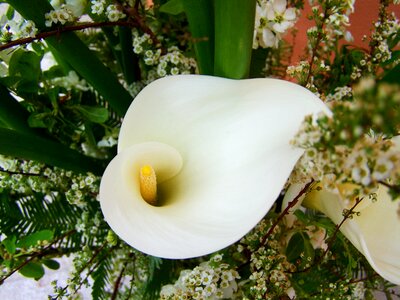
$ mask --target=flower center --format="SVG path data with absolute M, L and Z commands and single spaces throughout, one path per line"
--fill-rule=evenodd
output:
M 144 166 L 140 168 L 139 176 L 140 188 L 140 192 L 142 197 L 145 201 L 151 205 L 157 205 L 157 180 L 155 171 L 152 166 L 148 165 L 144 165 Z

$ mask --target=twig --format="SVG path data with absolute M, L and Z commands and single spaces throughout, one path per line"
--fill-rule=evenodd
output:
M 38 173 L 30 173 L 18 172 L 6 170 L 0 167 L 0 172 L 5 173 L 11 175 L 15 175 L 32 176 L 48 178 L 48 176 Z
M 115 300 L 117 298 L 118 292 L 121 282 L 124 273 L 129 262 L 128 260 L 124 265 L 118 276 L 116 281 L 115 281 L 113 293 L 110 299 L 113 300 Z
M 66 237 L 75 233 L 76 232 L 75 230 L 71 230 L 55 240 L 51 243 L 42 249 L 42 251 L 36 253 L 26 260 L 21 264 L 14 269 L 9 273 L 5 275 L 2 276 L 4 276 L 0 281 L 0 285 L 4 283 L 4 281 L 16 272 L 23 268 L 25 266 L 32 261 L 37 258 L 44 255 L 43 254 L 43 253 L 48 250 L 56 243 L 60 241 Z
M 288 214 L 290 209 L 294 207 L 302 196 L 305 194 L 314 181 L 315 180 L 311 180 L 310 182 L 306 184 L 296 197 L 290 202 L 289 202 L 287 207 L 284 210 L 278 217 L 274 223 L 272 225 L 268 231 L 264 236 L 259 246 L 259 247 L 264 246 L 267 240 L 273 232 L 276 227 L 286 214 Z
M 0 46 L 0 51 L 16 46 L 30 43 L 34 41 L 44 39 L 53 36 L 58 36 L 60 33 L 77 31 L 90 28 L 110 27 L 115 26 L 136 27 L 140 25 L 138 22 L 132 21 L 126 22 L 128 21 L 117 21 L 113 22 L 107 22 L 85 23 L 76 25 L 61 27 L 55 30 L 48 31 L 39 33 L 32 37 L 23 38 L 15 40 Z
M 306 268 L 298 271 L 292 272 L 290 273 L 300 273 L 305 272 L 311 269 L 312 267 L 313 266 L 318 264 L 322 262 L 323 259 L 331 248 L 333 244 L 333 243 L 336 239 L 338 233 L 341 227 L 348 218 L 353 214 L 355 209 L 358 205 L 363 199 L 364 198 L 359 199 L 357 198 L 355 203 L 345 214 L 341 222 L 335 226 L 335 231 L 334 231 L 332 236 L 330 239 L 326 249 L 322 255 L 319 258 L 313 265 Z

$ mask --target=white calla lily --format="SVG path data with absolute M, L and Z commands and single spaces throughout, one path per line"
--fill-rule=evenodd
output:
M 340 230 L 346 237 L 366 258 L 374 270 L 385 279 L 395 284 L 400 285 L 400 219 L 398 212 L 399 202 L 392 200 L 387 187 L 380 185 L 378 189 L 375 202 L 365 197 L 354 209 L 361 214 L 355 214 L 349 218 L 340 226 Z M 350 184 L 342 184 L 339 188 L 338 193 L 334 193 L 323 190 L 314 189 L 303 197 L 293 209 L 299 208 L 301 200 L 306 207 L 315 209 L 323 213 L 328 217 L 336 224 L 340 224 L 343 219 L 343 210 L 350 209 L 354 206 L 355 202 L 349 202 L 344 200 L 341 196 L 345 190 L 356 188 Z M 299 185 L 293 185 L 288 190 L 285 196 L 284 205 L 296 197 L 301 188 Z
M 294 136 L 306 115 L 329 111 L 317 97 L 303 87 L 282 80 L 268 79 L 235 80 L 199 75 L 182 75 L 168 77 L 155 81 L 142 90 L 133 102 L 124 119 L 120 133 L 118 145 L 118 154 L 108 166 L 101 181 L 100 192 L 101 207 L 106 220 L 114 231 L 131 246 L 145 253 L 164 258 L 188 258 L 200 256 L 219 250 L 237 241 L 256 225 L 270 209 L 285 183 L 294 165 L 304 151 L 290 145 L 290 141 Z M 139 174 L 143 166 L 150 166 L 155 170 L 157 182 L 158 206 L 151 205 L 144 201 L 140 193 L 141 183 Z

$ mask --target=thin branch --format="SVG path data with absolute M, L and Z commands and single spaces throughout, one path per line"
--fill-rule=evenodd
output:
M 271 235 L 276 227 L 286 214 L 288 214 L 290 209 L 294 207 L 302 196 L 307 192 L 309 188 L 314 182 L 314 180 L 311 180 L 310 182 L 306 184 L 296 197 L 290 202 L 289 202 L 287 207 L 284 210 L 278 217 L 268 231 L 264 236 L 261 242 L 259 247 L 263 246 Z
M 349 219 L 352 214 L 353 214 L 355 209 L 358 205 L 363 199 L 364 198 L 359 199 L 358 197 L 355 204 L 347 211 L 345 213 L 340 223 L 335 226 L 335 230 L 333 233 L 332 237 L 330 237 L 326 250 L 324 252 L 319 258 L 313 265 L 298 271 L 292 272 L 290 273 L 300 273 L 305 272 L 309 270 L 315 265 L 321 263 L 323 259 L 332 247 L 333 243 L 336 239 L 338 233 L 341 227 L 347 219 Z
M 0 167 L 0 171 L 1 173 L 5 173 L 11 175 L 15 175 L 30 176 L 41 177 L 48 178 L 48 176 L 38 173 L 30 173 L 18 172 L 6 170 Z
M 126 22 L 128 21 L 116 21 L 114 22 L 102 22 L 88 23 L 84 23 L 77 25 L 67 26 L 58 28 L 55 30 L 48 31 L 39 33 L 32 37 L 23 38 L 15 40 L 0 46 L 0 51 L 16 46 L 21 45 L 27 44 L 35 41 L 47 38 L 52 36 L 56 36 L 60 35 L 60 33 L 77 31 L 86 29 L 91 28 L 96 28 L 118 26 L 122 26 L 134 28 L 141 25 L 137 22 L 133 21 Z
M 21 264 L 14 269 L 9 273 L 5 275 L 2 276 L 4 276 L 0 281 L 0 285 L 4 283 L 4 281 L 16 272 L 23 268 L 25 266 L 32 261 L 37 258 L 43 256 L 43 253 L 50 249 L 54 244 L 60 241 L 66 237 L 75 233 L 76 232 L 75 230 L 71 230 L 55 240 L 51 243 L 42 249 L 42 251 L 36 253 L 26 260 Z
M 129 262 L 128 260 L 124 265 L 117 278 L 115 282 L 114 287 L 113 293 L 110 299 L 113 300 L 115 300 L 117 297 L 119 289 L 121 282 L 122 279 L 126 269 Z
M 400 193 L 400 186 L 398 185 L 392 185 L 384 181 L 378 181 L 378 183 L 396 192 L 396 193 Z

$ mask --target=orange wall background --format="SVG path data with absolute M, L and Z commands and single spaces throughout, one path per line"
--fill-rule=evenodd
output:
M 369 35 L 373 26 L 373 22 L 376 21 L 378 16 L 379 0 L 356 0 L 355 5 L 355 11 L 350 16 L 350 21 L 351 25 L 349 29 L 355 39 L 353 43 L 359 46 L 366 46 L 367 42 L 362 42 L 362 37 L 365 35 Z M 298 31 L 295 41 L 294 54 L 293 52 L 292 63 L 298 62 L 302 54 L 304 54 L 304 48 L 306 44 L 306 33 L 307 29 L 313 26 L 313 22 L 309 21 L 306 17 L 310 12 L 310 6 L 307 0 L 305 3 L 305 8 L 299 20 L 295 25 Z M 394 12 L 398 19 L 400 16 L 400 5 L 390 5 L 389 9 Z M 291 39 L 288 34 L 287 38 L 291 41 Z

